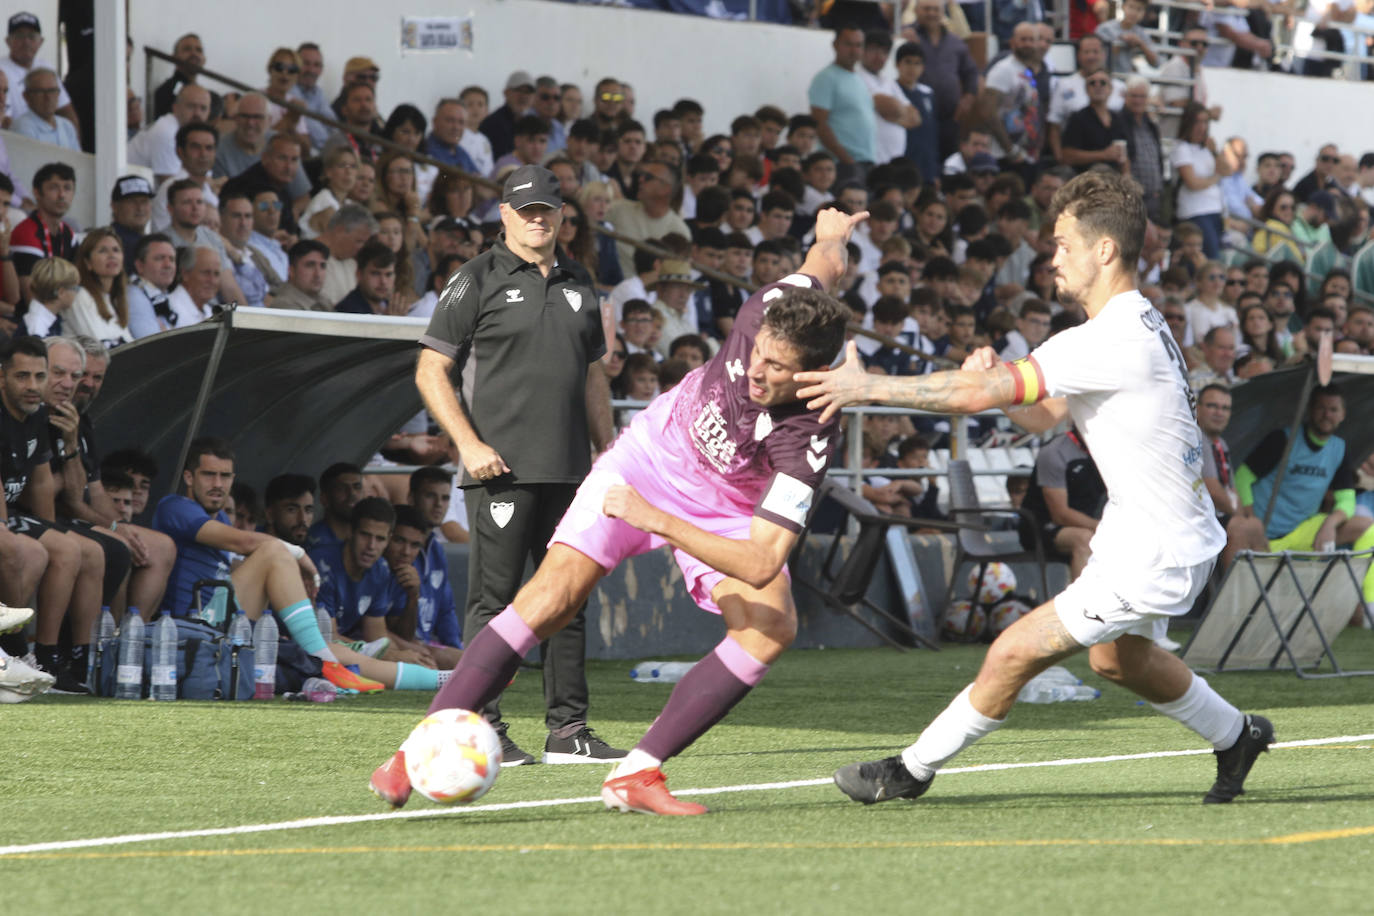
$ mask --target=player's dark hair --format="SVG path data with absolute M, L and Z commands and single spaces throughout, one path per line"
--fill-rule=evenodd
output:
M 633 298 L 625 301 L 622 306 L 622 320 L 626 319 L 632 314 L 646 314 L 652 316 L 654 310 L 651 305 L 647 300 L 637 298 Z
M 315 491 L 315 480 L 308 475 L 293 473 L 286 473 L 273 478 L 267 485 L 264 498 L 266 506 L 283 500 L 297 498 L 308 493 L 313 495 Z
M 323 243 L 313 239 L 304 239 L 295 243 L 288 252 L 289 264 L 293 266 L 305 257 L 313 253 L 319 253 L 327 259 L 330 255 L 330 249 Z
M 427 535 L 433 527 L 423 513 L 413 506 L 401 504 L 393 506 L 395 517 L 393 529 L 404 527 L 412 528 L 418 531 L 423 535 Z
M 237 479 L 231 485 L 230 493 L 235 505 L 235 514 L 244 514 L 255 523 L 261 516 L 260 507 L 258 503 L 256 490 L 245 481 Z
M 207 455 L 224 460 L 234 461 L 235 456 L 230 443 L 225 439 L 219 437 L 208 436 L 195 438 L 191 443 L 187 454 L 184 470 L 193 471 L 199 467 L 201 457 Z
M 390 502 L 382 497 L 365 497 L 355 504 L 350 513 L 349 520 L 350 527 L 356 531 L 362 521 L 366 520 L 381 521 L 389 527 L 394 527 L 395 521 L 395 511 Z
M 387 245 L 379 241 L 370 240 L 357 252 L 356 259 L 357 270 L 361 272 L 371 267 L 383 268 L 392 267 L 396 264 L 396 255 Z
M 410 475 L 408 485 L 409 492 L 413 494 L 418 492 L 423 486 L 437 483 L 449 487 L 452 483 L 452 473 L 439 466 L 422 466 Z
M 41 338 L 24 336 L 11 339 L 0 351 L 0 368 L 8 369 L 12 363 L 14 355 L 22 355 L 42 358 L 46 363 L 47 357 L 47 349 Z
M 803 369 L 814 369 L 826 367 L 832 363 L 843 345 L 847 326 L 851 316 L 849 308 L 822 291 L 803 287 L 793 287 L 786 290 L 781 297 L 773 301 L 764 316 L 762 325 L 798 350 Z
M 121 489 L 125 489 L 132 490 L 135 485 L 132 477 L 128 474 L 122 471 L 114 471 L 107 473 L 102 470 L 101 481 L 102 487 L 107 493 L 112 490 Z
M 360 467 L 355 464 L 344 462 L 338 462 L 326 468 L 321 474 L 319 480 L 319 486 L 321 491 L 328 489 L 341 477 L 347 474 L 355 474 L 361 476 L 362 472 Z
M 1089 171 L 1075 177 L 1056 192 L 1051 203 L 1051 222 L 1063 213 L 1074 217 L 1085 240 L 1092 242 L 1104 236 L 1111 238 L 1117 246 L 1122 269 L 1133 275 L 1142 250 L 1147 222 L 1145 207 L 1140 187 L 1134 180 L 1118 173 L 1101 171 Z
M 1204 395 L 1209 391 L 1217 391 L 1225 394 L 1231 397 L 1231 390 L 1229 386 L 1218 382 L 1214 382 L 1206 385 L 1197 392 L 1197 399 L 1199 403 Z
M 877 299 L 872 308 L 873 322 L 882 322 L 888 324 L 901 323 L 908 317 L 909 311 L 907 304 L 895 296 L 882 296 Z
M 159 469 L 156 460 L 150 455 L 138 448 L 127 448 L 110 452 L 101 460 L 101 470 L 102 478 L 112 473 L 138 474 L 151 480 L 156 478 Z
M 899 444 L 897 450 L 897 456 L 900 460 L 915 451 L 930 451 L 930 442 L 923 436 L 919 434 L 914 434 L 902 440 Z
M 219 131 L 212 125 L 202 121 L 193 121 L 179 127 L 175 136 L 175 149 L 180 150 L 184 149 L 190 136 L 195 133 L 205 133 L 211 135 L 215 142 L 218 143 L 219 137 Z
M 711 354 L 709 346 L 703 337 L 697 334 L 688 333 L 678 336 L 671 341 L 668 351 L 670 359 L 681 348 L 690 348 L 695 349 L 701 354 L 703 362 L 710 359 Z
M 36 190 L 40 190 L 45 183 L 54 178 L 67 181 L 76 182 L 76 174 L 74 169 L 65 162 L 52 162 L 41 166 L 35 173 L 31 186 Z
M 1328 384 L 1316 386 L 1313 390 L 1308 403 L 1308 412 L 1312 409 L 1321 398 L 1337 398 L 1344 401 L 1344 394 L 1334 385 Z

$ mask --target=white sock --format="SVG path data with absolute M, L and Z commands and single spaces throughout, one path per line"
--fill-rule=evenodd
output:
M 1161 704 L 1150 703 L 1155 710 L 1170 717 L 1193 730 L 1219 750 L 1231 747 L 1238 740 L 1244 725 L 1244 717 L 1241 712 L 1212 689 L 1203 677 L 1194 673 L 1192 682 L 1183 696 L 1173 702 Z
M 986 717 L 974 709 L 969 698 L 971 683 L 930 723 L 915 742 L 902 752 L 903 763 L 913 775 L 922 780 L 929 780 L 938 769 L 969 745 L 1000 727 L 1006 721 Z
M 437 686 L 441 687 L 449 680 L 452 675 L 453 671 L 451 670 L 441 670 L 437 671 L 437 678 L 438 682 Z
M 609 778 L 616 778 L 646 770 L 659 768 L 663 764 L 661 760 L 638 748 L 633 748 L 617 765 Z

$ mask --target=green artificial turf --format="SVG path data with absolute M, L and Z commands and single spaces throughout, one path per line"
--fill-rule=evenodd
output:
M 606 766 L 541 766 L 505 770 L 490 795 L 468 808 L 442 809 L 417 797 L 404 811 L 436 814 L 293 829 L 159 840 L 0 856 L 7 912 L 94 913 L 286 911 L 300 914 L 486 911 L 510 913 L 1213 913 L 1235 907 L 1268 912 L 1367 913 L 1374 904 L 1374 741 L 1275 750 L 1258 761 L 1243 798 L 1228 807 L 1199 804 L 1215 773 L 1211 754 L 942 774 L 923 799 L 862 807 L 826 784 L 691 796 L 713 809 L 705 817 L 670 819 L 608 813 L 598 801 L 487 811 L 513 802 L 594 797 Z M 321 705 L 272 702 L 234 704 L 125 702 L 52 697 L 0 708 L 7 741 L 0 787 L 0 846 L 376 814 L 386 811 L 366 789 L 366 779 L 422 715 L 428 694 L 390 694 Z M 976 671 L 984 647 L 955 646 L 944 651 L 836 650 L 789 653 L 731 716 L 666 768 L 674 790 L 825 779 L 843 763 L 885 756 L 906 745 Z M 951 768 L 1199 748 L 1197 737 L 1105 683 L 1102 698 L 1091 702 L 1016 707 L 1008 725 L 962 755 Z M 1374 678 L 1303 681 L 1286 672 L 1209 675 L 1214 685 L 1242 708 L 1270 716 L 1281 741 L 1374 733 Z M 594 726 L 612 744 L 632 745 L 664 703 L 670 688 L 631 682 L 628 662 L 590 663 Z M 515 739 L 537 755 L 544 737 L 538 672 L 526 672 L 508 691 L 503 704 Z M 1374 669 L 1374 633 L 1346 631 L 1337 646 L 1343 664 Z M 1090 680 L 1084 657 L 1067 665 Z

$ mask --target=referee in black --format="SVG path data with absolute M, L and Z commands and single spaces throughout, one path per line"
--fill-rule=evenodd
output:
M 598 299 L 588 272 L 556 248 L 563 203 L 556 175 L 541 166 L 527 165 L 514 170 L 505 181 L 500 207 L 503 235 L 449 279 L 421 342 L 415 382 L 431 414 L 457 445 L 461 458 L 471 544 L 469 587 L 464 630 L 467 641 L 514 600 L 530 557 L 538 565 L 555 528 L 590 469 L 592 440 L 599 451 L 610 444 L 612 433 L 608 380 L 599 362 L 606 349 Z M 599 762 L 624 757 L 626 752 L 604 744 L 587 725 L 588 692 L 585 674 L 585 605 L 573 624 L 541 644 L 548 735 L 542 760 L 547 763 Z M 536 762 L 510 739 L 496 703 L 483 711 L 502 736 L 505 766 Z M 459 376 L 468 360 L 476 360 L 471 390 L 462 390 Z

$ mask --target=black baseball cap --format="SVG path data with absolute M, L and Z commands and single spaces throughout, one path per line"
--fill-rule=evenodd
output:
M 146 178 L 138 175 L 131 175 L 122 177 L 116 181 L 112 193 L 112 202 L 117 202 L 127 198 L 141 195 L 149 197 L 155 196 L 153 188 Z
M 10 17 L 8 21 L 8 29 L 7 34 L 12 35 L 20 29 L 29 28 L 41 34 L 41 29 L 40 22 L 37 16 L 28 12 L 19 12 Z
M 502 202 L 518 210 L 531 205 L 540 204 L 553 208 L 562 208 L 563 202 L 559 180 L 551 171 L 541 166 L 532 164 L 518 167 L 508 176 L 503 187 Z

